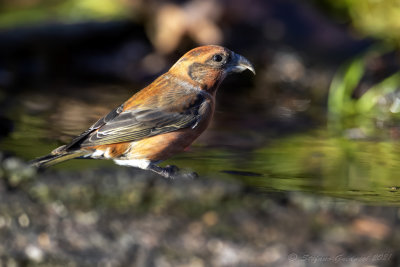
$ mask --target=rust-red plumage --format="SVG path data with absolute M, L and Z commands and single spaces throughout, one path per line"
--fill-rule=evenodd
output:
M 73 158 L 89 158 L 112 159 L 118 164 L 137 167 L 154 171 L 165 177 L 172 177 L 171 169 L 163 169 L 154 164 L 172 156 L 188 147 L 208 126 L 212 118 L 215 107 L 215 94 L 221 82 L 229 73 L 242 71 L 249 68 L 254 74 L 254 68 L 245 58 L 221 46 L 202 46 L 188 52 L 172 66 L 168 72 L 162 75 L 149 85 L 134 95 L 120 106 L 101 119 L 67 145 L 58 148 L 48 155 L 33 161 L 33 165 L 46 167 Z

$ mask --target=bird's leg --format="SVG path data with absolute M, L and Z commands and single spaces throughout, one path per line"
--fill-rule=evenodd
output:
M 147 168 L 147 169 L 152 171 L 164 177 L 164 178 L 173 179 L 174 179 L 179 170 L 179 168 L 173 165 L 169 165 L 164 168 L 160 167 L 155 164 L 150 164 Z

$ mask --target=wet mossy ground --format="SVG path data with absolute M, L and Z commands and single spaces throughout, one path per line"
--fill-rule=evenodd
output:
M 103 169 L 76 171 L 49 170 L 38 173 L 16 158 L 4 157 L 1 164 L 0 199 L 0 266 L 367 266 L 397 266 L 400 243 L 399 208 L 367 205 L 360 202 L 294 192 L 262 192 L 234 181 L 222 180 L 212 177 L 200 177 L 195 180 L 179 180 L 169 181 L 147 172 L 131 168 Z

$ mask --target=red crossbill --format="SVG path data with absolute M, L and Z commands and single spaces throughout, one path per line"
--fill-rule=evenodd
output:
M 254 67 L 247 59 L 223 47 L 210 45 L 196 48 L 188 52 L 182 57 L 164 74 L 159 77 L 149 85 L 134 95 L 124 103 L 99 120 L 83 133 L 72 140 L 69 144 L 59 147 L 46 156 L 33 160 L 32 164 L 38 167 L 45 167 L 74 158 L 113 159 L 116 164 L 136 167 L 153 171 L 167 178 L 173 178 L 174 168 L 161 168 L 156 164 L 184 150 L 207 128 L 213 116 L 215 108 L 215 97 L 217 89 L 227 75 L 234 72 L 240 72 L 248 69 L 255 73 Z

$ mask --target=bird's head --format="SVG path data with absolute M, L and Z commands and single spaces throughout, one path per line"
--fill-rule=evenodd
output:
M 212 45 L 207 46 L 202 46 L 191 50 L 179 59 L 171 68 L 168 72 L 183 78 L 199 86 L 204 90 L 211 92 L 215 92 L 219 85 L 228 74 L 236 72 L 241 72 L 248 69 L 255 75 L 255 70 L 251 63 L 244 57 L 229 50 L 229 49 L 220 46 Z

